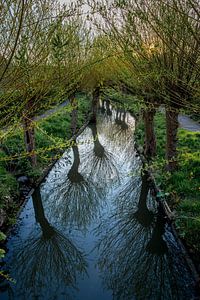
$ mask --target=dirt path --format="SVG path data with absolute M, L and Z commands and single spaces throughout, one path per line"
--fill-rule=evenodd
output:
M 196 132 L 200 132 L 200 124 L 197 122 L 193 121 L 190 117 L 183 115 L 179 115 L 179 119 L 178 117 L 179 123 L 181 128 L 191 131 Z
M 62 108 L 68 105 L 69 103 L 69 102 L 67 99 L 66 101 L 62 103 L 54 108 L 50 109 L 46 111 L 41 115 L 34 117 L 33 119 L 36 121 L 43 119 L 47 117 L 56 112 Z
M 179 127 L 189 131 L 196 132 L 200 132 L 200 124 L 197 122 L 193 120 L 188 116 L 184 115 L 179 115 L 178 119 L 179 123 Z M 165 109 L 162 105 L 159 109 L 160 112 L 164 114 L 165 114 Z
M 54 108 L 50 109 L 46 111 L 42 114 L 38 116 L 36 116 L 32 119 L 35 121 L 38 121 L 47 117 L 58 111 L 62 108 L 68 105 L 69 103 L 69 102 L 67 99 L 66 101 L 62 103 Z M 5 133 L 8 131 L 9 131 L 10 128 L 12 128 L 12 126 L 8 127 L 6 127 L 2 129 L 2 132 Z M 23 125 L 19 125 L 20 128 Z

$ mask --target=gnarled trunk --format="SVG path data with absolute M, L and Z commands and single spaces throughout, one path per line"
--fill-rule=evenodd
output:
M 99 100 L 100 94 L 100 87 L 98 87 L 93 91 L 92 98 L 92 111 L 91 122 L 96 122 L 96 118 L 98 107 Z
M 156 109 L 152 108 L 147 108 L 143 113 L 143 117 L 145 128 L 145 147 L 144 152 L 146 157 L 149 159 L 155 156 L 156 154 L 156 139 L 154 129 L 154 118 L 156 111 Z
M 178 122 L 178 110 L 174 108 L 166 108 L 166 128 L 167 134 L 166 153 L 166 157 L 168 162 L 167 165 L 167 170 L 171 172 L 175 171 L 176 170 L 178 166 L 177 159 L 177 135 L 179 123 Z
M 24 139 L 25 143 L 26 151 L 28 155 L 28 158 L 31 163 L 31 164 L 34 168 L 37 164 L 37 157 L 35 151 L 35 133 L 34 126 L 32 121 L 33 120 L 27 117 L 24 117 L 23 125 L 24 127 Z

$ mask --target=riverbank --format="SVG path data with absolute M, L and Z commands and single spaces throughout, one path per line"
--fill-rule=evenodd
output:
M 178 133 L 178 153 L 179 169 L 173 174 L 166 172 L 165 167 L 166 162 L 165 157 L 166 131 L 165 116 L 158 111 L 155 118 L 155 131 L 157 139 L 157 155 L 150 165 L 152 169 L 157 183 L 164 192 L 170 207 L 173 211 L 175 216 L 174 220 L 175 222 L 175 226 L 183 242 L 187 247 L 197 268 L 198 272 L 200 272 L 200 203 L 199 199 L 200 193 L 200 176 L 199 172 L 200 166 L 200 132 L 191 132 L 185 129 L 179 128 Z M 142 147 L 144 142 L 144 125 L 142 119 L 139 120 L 136 132 L 137 141 Z
M 23 131 L 21 126 L 2 140 L 0 150 L 0 175 L 1 179 L 0 192 L 0 230 L 4 232 L 15 223 L 17 213 L 24 201 L 24 195 L 20 194 L 20 190 L 26 187 L 26 192 L 28 192 L 38 179 L 43 175 L 54 160 L 59 158 L 62 154 L 63 150 L 67 148 L 67 144 L 72 135 L 70 125 L 71 127 L 70 105 L 63 105 L 59 110 L 53 110 L 47 114 L 38 117 L 35 123 L 36 151 L 37 153 L 37 167 L 33 168 L 25 155 L 25 148 L 23 138 Z M 78 112 L 77 131 L 84 123 L 88 116 L 88 112 L 90 109 L 90 102 L 89 98 L 83 95 L 78 95 Z

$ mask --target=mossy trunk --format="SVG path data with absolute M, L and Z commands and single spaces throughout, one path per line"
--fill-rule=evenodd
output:
M 70 103 L 72 107 L 71 118 L 71 132 L 73 136 L 76 132 L 77 128 L 78 112 L 78 103 L 76 97 L 75 99 L 75 94 L 72 94 L 69 98 Z
M 178 166 L 177 157 L 177 136 L 179 124 L 178 119 L 178 114 L 179 114 L 177 109 L 170 108 L 166 108 L 166 134 L 167 138 L 166 149 L 167 169 L 168 171 L 172 172 L 176 170 Z
M 100 87 L 98 87 L 93 91 L 92 98 L 92 111 L 91 122 L 96 122 L 96 120 L 98 108 L 100 93 Z
M 154 118 L 156 111 L 156 109 L 152 108 L 147 108 L 143 113 L 143 117 L 145 129 L 145 145 L 144 150 L 145 156 L 149 159 L 150 159 L 156 155 L 156 139 L 154 129 Z

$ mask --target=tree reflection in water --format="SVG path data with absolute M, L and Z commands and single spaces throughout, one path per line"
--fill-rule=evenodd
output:
M 181 257 L 180 250 L 171 233 L 166 228 L 165 219 L 159 211 L 156 212 L 152 206 L 151 210 L 148 205 L 149 189 L 147 174 L 142 175 L 142 183 L 140 189 L 135 188 L 126 196 L 125 192 L 121 191 L 121 197 L 118 197 L 116 204 L 118 207 L 118 211 L 106 220 L 105 219 L 97 229 L 97 233 L 100 237 L 97 247 L 99 248 L 100 253 L 98 265 L 102 273 L 104 285 L 113 291 L 113 299 L 117 300 L 120 299 L 139 299 L 143 300 L 190 299 L 185 282 L 191 282 L 190 278 L 185 279 L 182 273 L 188 274 L 184 263 L 184 259 Z M 137 206 L 134 206 L 134 202 L 139 199 Z M 122 204 L 125 200 L 126 204 Z
M 101 102 L 100 100 L 99 107 L 99 112 L 103 115 L 106 113 L 105 102 L 104 98 Z
M 144 173 L 142 176 L 142 180 L 141 187 L 139 195 L 139 199 L 137 207 L 138 208 L 136 212 L 135 211 L 134 216 L 138 223 L 147 228 L 152 225 L 153 220 L 154 222 L 155 209 L 155 205 L 153 209 L 153 203 L 151 203 L 151 200 L 149 193 L 150 188 L 149 177 L 148 173 L 144 171 Z M 149 205 L 151 204 L 151 209 L 148 208 L 147 203 L 148 201 Z M 154 212 L 153 210 L 154 208 Z
M 126 111 L 118 108 L 115 114 L 115 122 L 113 128 L 113 132 L 115 136 L 115 138 L 117 142 L 128 146 L 129 145 L 133 142 L 133 135 L 135 128 L 135 122 L 133 122 L 133 118 Z M 130 118 L 130 122 L 129 124 L 129 120 Z M 131 122 L 132 120 L 132 124 Z
M 12 268 L 14 276 L 17 280 L 16 286 L 17 290 L 16 294 L 19 299 L 57 299 L 56 296 L 58 292 L 62 291 L 64 299 L 69 299 L 69 294 L 66 294 L 66 286 L 76 288 L 76 282 L 77 276 L 86 272 L 86 262 L 83 254 L 69 239 L 50 224 L 45 216 L 39 189 L 37 189 L 33 195 L 33 203 L 36 221 L 40 226 L 42 232 L 34 229 L 25 241 L 20 243 L 15 247 L 14 258 L 12 264 Z
M 113 142 L 113 144 L 114 148 L 119 147 L 120 147 L 123 152 L 125 151 L 126 152 L 133 153 L 134 145 L 133 136 L 135 128 L 135 121 L 133 117 L 128 113 L 124 110 L 120 109 L 114 110 L 116 109 L 111 109 L 109 104 L 109 109 L 110 109 L 112 113 L 110 119 L 111 122 L 102 122 L 105 118 L 105 116 L 100 115 L 100 120 L 102 120 L 99 125 L 99 131 L 104 133 L 106 136 L 107 140 L 109 140 Z
M 110 101 L 109 100 L 105 100 L 106 104 L 106 115 L 108 116 L 112 116 L 112 112 L 110 104 Z
M 95 182 L 96 182 L 105 189 L 106 186 L 110 184 L 111 181 L 116 183 L 119 182 L 120 178 L 119 177 L 119 173 L 116 160 L 114 154 L 104 147 L 101 143 L 98 135 L 96 122 L 91 124 L 89 124 L 89 128 L 91 129 L 94 142 L 94 148 L 89 151 L 86 152 L 84 156 L 84 160 L 87 164 L 88 161 L 88 166 L 84 166 L 89 169 L 90 178 Z
M 74 145 L 72 148 L 74 159 L 72 165 L 70 169 L 67 173 L 56 173 L 56 176 L 52 182 L 48 186 L 48 190 L 45 190 L 45 185 L 42 190 L 43 198 L 43 202 L 45 207 L 45 211 L 47 211 L 49 216 L 54 216 L 54 219 L 57 219 L 61 225 L 65 226 L 68 224 L 73 224 L 80 228 L 85 229 L 91 221 L 97 214 L 99 210 L 100 200 L 102 197 L 102 189 L 96 186 L 90 178 L 84 176 L 79 172 L 80 160 L 79 150 L 77 145 Z

